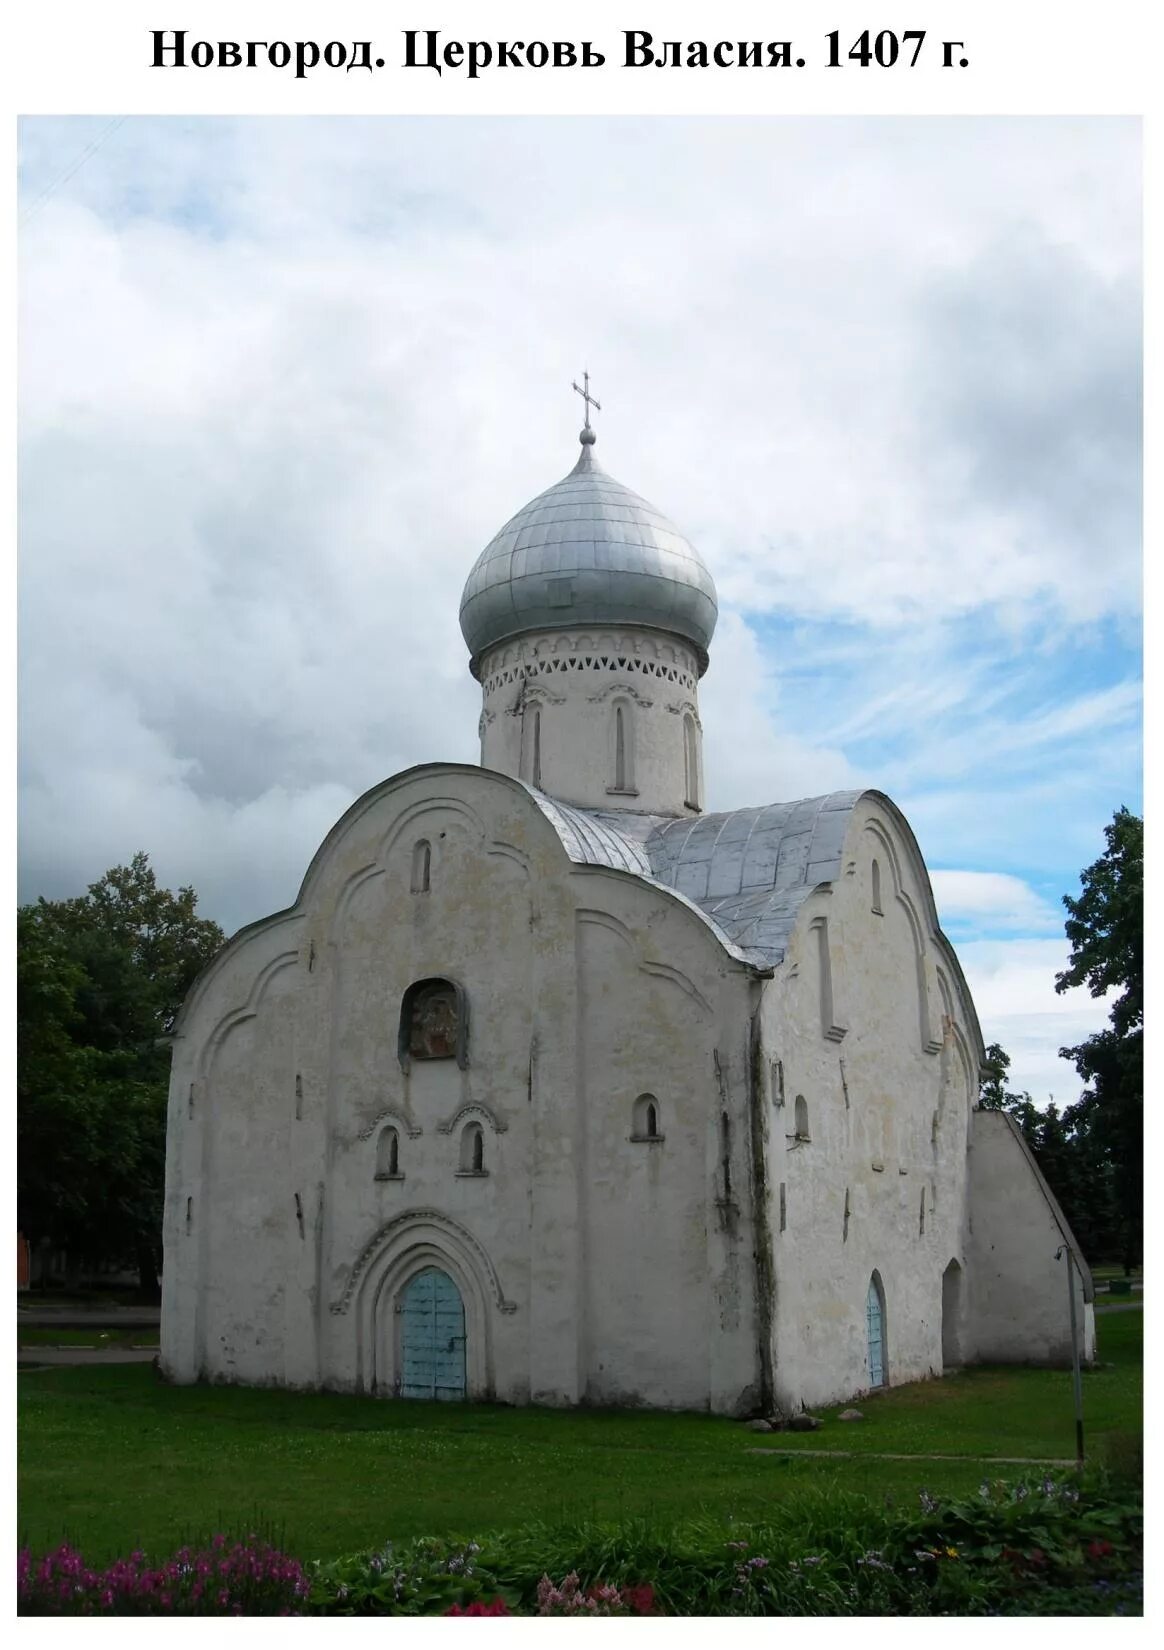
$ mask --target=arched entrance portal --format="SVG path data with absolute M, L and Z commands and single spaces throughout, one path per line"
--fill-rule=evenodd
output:
M 887 1385 L 886 1360 L 884 1295 L 879 1274 L 874 1271 L 868 1288 L 866 1306 L 867 1338 L 867 1351 L 870 1386 L 874 1388 Z
M 942 1352 L 944 1369 L 958 1368 L 963 1362 L 961 1347 L 961 1298 L 962 1270 L 957 1260 L 951 1260 L 943 1274 L 942 1281 Z
M 448 1400 L 460 1400 L 466 1397 L 466 1340 L 464 1303 L 456 1284 L 446 1271 L 428 1266 L 411 1278 L 400 1296 L 400 1395 L 406 1398 Z

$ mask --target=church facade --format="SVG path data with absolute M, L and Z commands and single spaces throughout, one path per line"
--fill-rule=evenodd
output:
M 721 813 L 705 811 L 698 691 L 717 619 L 714 583 L 695 550 L 666 518 L 600 469 L 588 419 L 575 469 L 516 514 L 479 557 L 465 586 L 460 619 L 482 695 L 480 767 L 431 763 L 391 777 L 354 803 L 318 849 L 293 907 L 241 930 L 195 983 L 176 1026 L 168 1120 L 161 1363 L 168 1376 L 427 1398 L 672 1407 L 744 1415 L 823 1404 L 974 1361 L 1065 1362 L 1071 1355 L 1063 1249 L 1073 1252 L 1082 1356 L 1094 1355 L 1091 1278 L 1062 1215 L 1011 1120 L 976 1107 L 983 1040 L 958 960 L 941 931 L 925 866 L 907 821 L 885 794 L 860 790 Z

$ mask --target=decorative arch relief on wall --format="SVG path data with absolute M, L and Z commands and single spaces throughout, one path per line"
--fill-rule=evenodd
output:
M 812 919 L 810 931 L 817 949 L 817 960 L 819 1005 L 822 1033 L 827 1040 L 841 1042 L 847 1034 L 846 1017 L 838 1001 L 839 985 L 833 970 L 829 918 L 823 915 Z M 835 934 L 838 944 L 842 944 L 841 935 Z M 832 926 L 835 931 L 839 926 L 834 919 Z
M 615 681 L 607 684 L 595 694 L 587 696 L 587 703 L 599 704 L 618 696 L 623 696 L 632 700 L 642 708 L 649 709 L 654 705 L 654 699 L 643 695 L 632 683 Z
M 342 930 L 356 896 L 368 883 L 384 876 L 384 867 L 375 861 L 371 861 L 353 872 L 341 886 L 335 902 L 331 926 L 328 937 L 334 943 L 337 936 Z
M 555 693 L 541 684 L 527 679 L 523 686 L 523 690 L 515 706 L 506 713 L 520 715 L 525 705 L 561 705 L 567 702 L 566 695 Z
M 575 912 L 578 926 L 589 925 L 605 929 L 621 941 L 631 952 L 638 969 L 645 974 L 665 980 L 682 991 L 708 1015 L 713 1013 L 711 1004 L 688 975 L 672 965 L 643 958 L 640 951 L 636 933 L 610 913 L 591 908 L 580 908 Z
M 421 826 L 427 815 L 442 814 L 447 815 L 446 826 L 453 823 L 465 830 L 479 842 L 485 835 L 484 823 L 475 810 L 459 798 L 441 795 L 420 799 L 404 808 L 384 831 L 377 846 L 375 861 L 380 868 L 386 868 L 400 838 L 407 833 L 409 847 L 417 834 L 441 840 L 441 834 L 436 824 Z
M 202 1047 L 196 1069 L 195 1080 L 201 1082 L 207 1079 L 215 1058 L 230 1031 L 246 1021 L 256 1017 L 275 977 L 283 971 L 304 961 L 300 948 L 281 953 L 264 965 L 254 979 L 245 1002 L 224 1014 L 215 1025 Z
M 678 716 L 690 715 L 698 729 L 702 732 L 702 724 L 696 704 L 691 698 L 685 698 L 675 703 L 668 703 L 666 708 L 669 713 Z
M 469 1120 L 483 1121 L 489 1124 L 495 1134 L 507 1132 L 508 1124 L 483 1102 L 471 1101 L 461 1105 L 448 1120 L 437 1125 L 437 1132 L 446 1135 L 454 1133 L 458 1126 Z
M 946 1051 L 951 1045 L 961 1080 L 964 1101 L 971 1109 L 977 1100 L 977 1087 L 973 1079 L 974 1064 L 971 1058 L 969 1043 L 953 1012 L 952 992 L 947 978 L 940 966 L 935 968 L 935 975 L 943 1012 L 943 1040 L 942 1053 L 944 1065 L 940 1105 L 944 1106 L 947 1087 L 953 1086 Z
M 467 1228 L 438 1211 L 430 1208 L 419 1208 L 402 1212 L 380 1226 L 361 1251 L 349 1274 L 341 1295 L 329 1307 L 331 1314 L 339 1316 L 348 1312 L 357 1289 L 369 1268 L 395 1237 L 406 1235 L 409 1228 L 415 1228 L 418 1238 L 427 1226 L 451 1240 L 453 1245 L 467 1254 L 475 1264 L 474 1269 L 485 1282 L 497 1308 L 502 1313 L 511 1314 L 517 1311 L 517 1303 L 506 1298 L 496 1269 L 486 1249 Z
M 379 1111 L 368 1125 L 359 1131 L 356 1137 L 357 1141 L 363 1142 L 372 1138 L 383 1125 L 388 1124 L 396 1124 L 411 1138 L 420 1137 L 423 1133 L 423 1128 L 413 1120 L 409 1114 L 401 1108 L 385 1107 Z
M 897 845 L 879 821 L 870 820 L 865 825 L 864 834 L 872 838 L 887 865 L 894 898 L 905 912 L 914 944 L 917 984 L 920 1044 L 924 1053 L 939 1054 L 943 1045 L 942 1038 L 935 1033 L 934 1022 L 937 1017 L 931 1009 L 930 983 L 933 966 L 928 954 L 921 915 L 905 887 Z M 879 862 L 878 892 L 880 909 L 877 914 L 883 914 L 888 900 L 885 890 L 885 878 Z
M 529 856 L 525 851 L 512 844 L 499 840 L 494 840 L 486 850 L 487 856 L 503 859 L 514 865 L 528 878 L 531 874 Z

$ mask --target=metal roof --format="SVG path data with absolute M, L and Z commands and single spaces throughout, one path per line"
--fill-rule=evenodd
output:
M 460 607 L 461 628 L 476 665 L 482 653 L 496 643 L 526 631 L 603 624 L 642 625 L 675 633 L 694 644 L 702 674 L 718 613 L 714 581 L 697 552 L 675 526 L 653 506 L 605 473 L 593 456 L 593 430 L 585 430 L 581 455 L 571 473 L 520 509 L 485 548 L 468 576 Z
M 780 964 L 801 904 L 816 887 L 840 875 L 842 845 L 852 810 L 862 792 L 846 791 L 804 800 L 683 819 L 569 807 L 538 792 L 531 792 L 574 862 L 630 872 L 678 894 L 701 911 L 731 947 L 762 967 Z

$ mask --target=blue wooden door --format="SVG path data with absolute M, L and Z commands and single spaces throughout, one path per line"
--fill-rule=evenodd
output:
M 866 1308 L 868 1360 L 871 1386 L 878 1387 L 885 1383 L 884 1364 L 884 1329 L 881 1297 L 875 1282 L 871 1280 L 868 1291 Z
M 418 1273 L 408 1284 L 401 1300 L 401 1397 L 446 1400 L 464 1399 L 466 1392 L 465 1312 L 459 1290 L 449 1274 L 432 1266 Z

